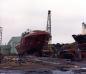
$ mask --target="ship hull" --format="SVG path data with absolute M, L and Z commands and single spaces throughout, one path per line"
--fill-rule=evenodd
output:
M 72 35 L 75 41 L 79 44 L 86 43 L 86 35 Z
M 72 35 L 74 39 L 76 41 L 77 49 L 78 47 L 81 54 L 82 58 L 86 58 L 86 35 Z
M 51 37 L 49 33 L 44 31 L 34 31 L 30 33 L 28 33 L 24 36 L 21 38 L 21 40 L 20 44 L 16 46 L 18 53 L 19 54 L 32 54 L 39 55 L 40 57 L 43 47 L 48 44 L 49 38 Z

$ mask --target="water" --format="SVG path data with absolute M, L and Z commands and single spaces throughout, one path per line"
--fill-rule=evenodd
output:
M 55 70 L 51 73 L 54 74 L 75 74 L 71 71 L 63 71 Z
M 0 74 L 52 74 L 52 72 L 48 70 L 44 71 L 45 70 L 40 70 L 28 71 L 16 70 L 0 70 Z
M 0 74 L 86 74 L 86 72 L 78 72 L 70 71 L 66 71 L 54 70 L 33 70 L 29 71 L 17 70 L 0 70 Z
M 0 70 L 0 74 L 26 74 L 24 71 L 16 70 Z

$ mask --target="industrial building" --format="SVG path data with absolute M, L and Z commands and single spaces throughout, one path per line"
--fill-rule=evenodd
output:
M 10 45 L 0 45 L 0 54 L 6 55 L 10 55 L 11 47 Z
M 21 39 L 21 37 L 12 37 L 9 41 L 7 45 L 9 45 L 11 47 L 10 52 L 12 54 L 17 54 L 17 51 L 15 47 L 20 41 Z

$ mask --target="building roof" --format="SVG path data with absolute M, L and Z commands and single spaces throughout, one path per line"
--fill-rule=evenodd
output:
M 15 43 L 19 43 L 21 39 L 21 37 L 13 37 L 9 40 L 8 44 L 9 46 L 12 42 Z

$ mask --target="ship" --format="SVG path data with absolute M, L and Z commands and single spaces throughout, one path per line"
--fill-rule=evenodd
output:
M 49 52 L 48 46 L 49 42 L 51 39 L 51 12 L 52 11 L 48 10 L 48 15 L 47 22 L 47 26 L 46 30 L 36 30 L 25 32 L 22 34 L 20 43 L 16 45 L 16 50 L 17 48 L 18 54 L 19 56 L 24 55 L 29 55 L 42 56 L 43 52 L 46 52 L 44 53 Z
M 64 58 L 74 60 L 79 60 L 77 61 L 81 60 L 86 59 L 86 25 L 83 21 L 82 26 L 82 33 L 77 35 L 75 35 L 75 34 L 71 36 L 74 38 L 75 42 L 68 44 L 63 44 L 61 47 L 61 51 L 59 52 L 59 56 L 60 58 Z
M 51 37 L 49 33 L 45 31 L 37 30 L 33 30 L 35 31 L 28 32 L 22 35 L 20 43 L 16 46 L 18 53 L 18 54 L 22 55 L 26 54 L 29 55 L 27 54 L 31 55 L 29 54 L 33 55 L 40 56 L 42 55 L 42 49 L 45 48 L 43 47 L 47 45 L 50 38 Z
M 82 26 L 82 34 L 74 35 L 72 35 L 75 41 L 79 52 L 81 56 L 81 58 L 86 58 L 86 25 L 83 21 Z

